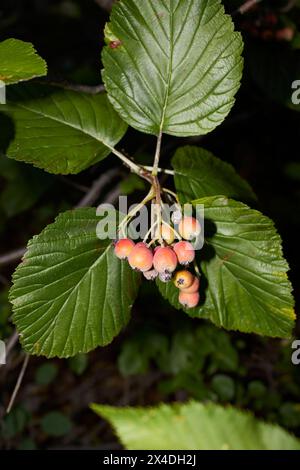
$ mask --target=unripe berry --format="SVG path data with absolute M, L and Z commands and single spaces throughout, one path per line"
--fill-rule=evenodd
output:
M 200 233 L 201 231 L 201 227 L 199 221 L 193 217 L 189 216 L 185 216 L 180 222 L 178 228 L 179 233 L 184 239 L 189 240 L 196 238 Z
M 199 302 L 200 298 L 199 292 L 194 293 L 190 294 L 180 291 L 179 296 L 179 303 L 188 308 L 193 308 L 197 306 Z
M 174 230 L 169 226 L 163 224 L 161 227 L 161 235 L 163 240 L 169 245 L 173 243 L 175 238 Z
M 192 244 L 190 242 L 186 241 L 180 241 L 173 246 L 173 248 L 177 256 L 179 263 L 183 265 L 187 265 L 195 260 L 195 251 Z
M 192 273 L 186 270 L 181 270 L 176 273 L 174 277 L 174 283 L 177 288 L 182 289 L 190 288 L 194 281 L 194 277 Z
M 153 260 L 153 256 L 152 251 L 144 244 L 139 242 L 138 246 L 136 245 L 131 252 L 128 258 L 129 263 L 132 268 L 144 272 L 148 271 L 152 268 Z
M 147 280 L 151 281 L 155 280 L 158 275 L 158 273 L 155 269 L 151 269 L 151 270 L 144 272 L 143 273 L 144 276 Z
M 131 239 L 125 238 L 117 241 L 115 245 L 114 251 L 116 256 L 120 259 L 124 259 L 128 258 L 128 257 L 135 246 L 135 244 Z
M 188 294 L 192 294 L 198 292 L 200 284 L 199 278 L 195 276 L 194 279 L 194 280 L 191 286 L 187 288 L 179 289 L 183 292 Z
M 153 258 L 153 264 L 155 269 L 160 273 L 171 273 L 176 269 L 177 263 L 177 257 L 175 253 L 172 248 L 168 247 L 162 247 L 156 251 Z

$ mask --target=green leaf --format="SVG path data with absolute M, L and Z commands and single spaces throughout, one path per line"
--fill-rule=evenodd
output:
M 108 420 L 115 430 L 123 445 L 130 450 L 280 450 L 300 450 L 300 441 L 276 425 L 271 425 L 255 419 L 252 415 L 230 407 L 223 408 L 213 404 L 204 404 L 192 401 L 186 404 L 161 405 L 153 408 L 118 408 L 102 405 L 93 404 L 90 408 L 100 416 Z
M 27 352 L 38 355 L 68 357 L 108 344 L 129 321 L 131 307 L 137 294 L 139 283 L 139 275 L 129 268 L 127 263 L 123 263 L 115 257 L 110 240 L 101 240 L 97 238 L 96 229 L 100 220 L 94 208 L 69 211 L 60 215 L 55 222 L 47 227 L 30 241 L 25 256 L 13 276 L 13 286 L 10 292 L 10 299 L 13 304 L 13 319 L 21 336 L 21 343 Z M 113 218 L 115 214 L 114 210 L 108 216 Z
M 219 374 L 214 376 L 211 383 L 212 389 L 218 396 L 221 401 L 227 402 L 233 400 L 235 393 L 235 384 L 232 378 L 228 376 L 221 374 Z
M 243 63 L 241 55 L 243 45 L 240 33 L 234 32 L 231 18 L 224 13 L 224 9 L 219 0 L 166 0 L 162 2 L 151 0 L 144 2 L 137 0 L 122 0 L 113 7 L 110 19 L 110 23 L 106 25 L 105 32 L 107 45 L 103 50 L 102 58 L 104 66 L 103 79 L 111 101 L 125 121 L 138 130 L 156 135 L 161 132 L 178 136 L 200 135 L 210 132 L 222 122 L 234 104 L 234 96 L 239 87 Z
M 202 276 L 200 293 L 202 298 L 199 306 L 193 309 L 183 309 L 193 317 L 210 319 L 214 323 L 227 329 L 276 337 L 289 337 L 295 321 L 294 304 L 290 283 L 287 276 L 288 266 L 282 255 L 281 240 L 275 229 L 272 221 L 257 211 L 251 209 L 242 203 L 234 201 L 222 196 L 202 198 L 192 204 L 204 204 L 205 216 L 205 242 L 204 249 L 197 254 L 201 266 Z M 165 284 L 158 281 L 158 285 L 161 293 L 175 308 L 182 309 L 178 301 L 178 291 L 172 282 Z
M 0 43 L 0 80 L 7 84 L 11 84 L 41 76 L 47 75 L 47 67 L 46 63 L 36 52 L 32 44 L 30 43 L 15 39 L 8 39 Z
M 58 87 L 24 85 L 10 88 L 7 93 L 7 105 L 1 106 L 1 110 L 12 120 L 11 125 L 13 129 L 12 136 L 9 142 L 4 141 L 5 136 L 0 137 L 0 147 L 10 158 L 30 163 L 51 173 L 65 174 L 77 173 L 102 160 L 109 154 L 114 146 L 125 134 L 127 127 L 111 106 L 105 93 L 94 95 L 65 89 Z
M 67 435 L 71 431 L 72 427 L 72 423 L 68 417 L 59 412 L 54 411 L 48 413 L 42 418 L 41 422 L 41 426 L 44 432 L 49 435 L 57 437 Z
M 53 363 L 49 362 L 50 363 L 47 362 L 38 367 L 36 371 L 35 378 L 36 383 L 40 385 L 48 385 L 52 382 L 53 382 L 57 375 L 58 371 L 58 370 L 57 366 Z
M 256 196 L 248 183 L 239 176 L 231 165 L 217 158 L 210 152 L 201 148 L 190 146 L 185 146 L 177 150 L 172 160 L 172 165 L 175 171 L 175 181 L 177 192 L 182 203 L 188 202 L 196 198 L 219 195 L 221 194 L 232 198 L 247 201 L 251 201 L 256 200 Z
M 2 437 L 7 438 L 5 439 L 10 439 L 23 432 L 30 417 L 29 413 L 23 408 L 19 406 L 12 409 L 11 412 L 4 417 L 3 422 L 2 433 Z

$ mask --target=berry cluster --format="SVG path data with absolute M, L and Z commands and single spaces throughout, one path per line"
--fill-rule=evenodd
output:
M 161 225 L 161 237 L 166 245 L 163 244 L 151 249 L 150 245 L 143 242 L 134 243 L 131 239 L 127 238 L 119 239 L 115 244 L 114 252 L 117 257 L 122 260 L 127 259 L 132 269 L 142 272 L 144 276 L 147 280 L 153 280 L 158 277 L 163 282 L 168 282 L 173 279 L 175 286 L 180 290 L 179 297 L 179 302 L 186 307 L 191 308 L 196 307 L 200 301 L 199 288 L 200 283 L 199 277 L 186 269 L 181 269 L 177 271 L 178 265 L 187 266 L 195 260 L 195 251 L 192 244 L 189 240 L 195 239 L 201 233 L 201 227 L 198 221 L 192 217 L 183 217 L 180 221 L 178 227 L 178 234 L 184 239 L 174 243 L 175 236 L 172 227 L 165 225 Z

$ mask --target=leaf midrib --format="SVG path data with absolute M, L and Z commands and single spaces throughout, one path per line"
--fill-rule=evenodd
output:
M 165 97 L 164 102 L 161 119 L 159 133 L 161 135 L 163 131 L 165 120 L 166 112 L 168 104 L 169 99 L 171 82 L 173 69 L 173 56 L 174 52 L 173 35 L 173 11 L 174 10 L 170 11 L 169 23 L 170 33 L 170 42 L 169 40 L 170 45 L 169 56 L 168 75 L 166 89 Z
M 99 138 L 93 134 L 86 132 L 86 130 L 81 127 L 75 125 L 68 122 L 47 114 L 48 113 L 39 112 L 38 110 L 30 108 L 20 104 L 21 103 L 14 103 L 14 106 L 21 109 L 32 113 L 38 116 L 40 116 L 47 119 L 52 120 L 67 127 L 69 127 L 78 131 L 88 136 L 101 143 L 111 150 L 113 150 L 113 147 L 104 140 Z

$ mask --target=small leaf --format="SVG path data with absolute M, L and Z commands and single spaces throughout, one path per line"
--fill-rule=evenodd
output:
M 58 371 L 58 370 L 57 366 L 53 363 L 49 362 L 50 363 L 45 363 L 38 367 L 36 371 L 35 378 L 36 383 L 40 385 L 48 385 L 52 382 L 53 382 L 57 375 Z
M 131 307 L 137 294 L 140 276 L 131 269 L 126 262 L 122 262 L 115 257 L 110 240 L 100 240 L 95 233 L 100 220 L 93 208 L 69 211 L 60 215 L 55 222 L 47 227 L 30 241 L 22 262 L 14 273 L 10 297 L 14 312 L 13 319 L 20 334 L 21 343 L 27 352 L 38 355 L 66 357 L 73 356 L 81 352 L 86 352 L 109 343 L 129 321 Z M 111 212 L 108 216 L 115 218 L 115 212 Z
M 116 109 L 127 123 L 138 130 L 156 135 L 160 132 L 179 136 L 207 134 L 222 122 L 234 104 L 234 96 L 239 88 L 243 63 L 241 55 L 243 45 L 240 33 L 234 32 L 231 18 L 224 13 L 224 9 L 219 0 L 166 0 L 162 2 L 155 0 L 121 0 L 113 7 L 109 23 L 105 29 L 106 43 L 102 56 L 104 66 L 103 79 L 111 101 Z
M 235 393 L 235 385 L 233 379 L 230 377 L 222 374 L 218 374 L 213 377 L 211 384 L 213 390 L 218 396 L 221 401 L 227 402 L 233 400 Z
M 42 418 L 41 422 L 41 426 L 44 432 L 50 436 L 60 437 L 66 435 L 71 431 L 72 427 L 72 423 L 68 417 L 59 412 L 54 411 L 48 413 Z
M 46 63 L 36 52 L 32 44 L 30 43 L 15 39 L 8 39 L 0 43 L 0 80 L 7 84 L 11 84 L 41 76 L 47 75 L 47 67 Z
M 6 415 L 3 421 L 3 425 L 2 436 L 7 439 L 10 439 L 23 432 L 30 417 L 29 413 L 25 409 L 21 407 L 14 407 L 8 415 Z
M 0 137 L 0 147 L 5 154 L 13 159 L 30 163 L 51 173 L 64 174 L 77 173 L 102 160 L 109 154 L 114 146 L 125 134 L 127 127 L 125 123 L 121 120 L 108 101 L 106 94 L 98 94 L 94 95 L 65 89 L 58 87 L 51 87 L 39 85 L 27 85 L 10 88 L 7 93 L 7 103 L 0 108 L 11 120 L 12 136 L 9 142 L 4 141 L 5 136 Z
M 199 306 L 193 309 L 184 309 L 187 313 L 193 317 L 210 319 L 214 323 L 227 329 L 276 337 L 290 337 L 295 318 L 293 297 L 291 291 L 291 285 L 287 277 L 288 265 L 282 255 L 281 240 L 275 229 L 272 221 L 260 213 L 239 202 L 234 201 L 222 196 L 204 198 L 194 201 L 193 204 L 204 204 L 205 216 L 205 248 L 197 253 L 203 275 L 201 281 L 200 293 L 202 298 Z M 165 284 L 157 280 L 161 294 L 176 308 L 183 309 L 178 301 L 178 290 L 171 282 Z
M 93 404 L 91 407 L 93 411 L 110 422 L 124 446 L 129 450 L 293 450 L 300 449 L 300 441 L 276 425 L 271 425 L 255 419 L 252 415 L 230 407 L 223 408 L 214 404 L 204 404 L 193 401 L 185 404 L 162 405 L 151 408 L 118 408 L 102 405 Z
M 197 198 L 208 196 L 213 196 L 222 194 L 231 198 L 246 201 L 251 201 L 256 200 L 256 196 L 248 183 L 239 176 L 231 165 L 217 158 L 211 153 L 204 149 L 191 146 L 185 146 L 177 150 L 172 160 L 172 165 L 175 171 L 175 181 L 176 187 L 181 203 L 185 203 Z

